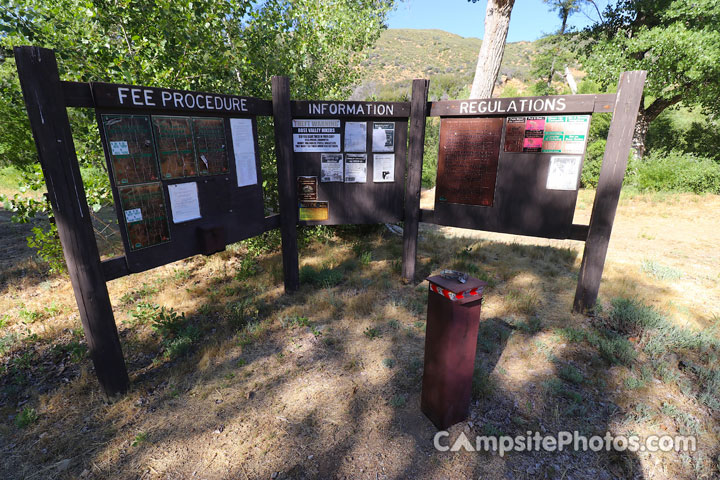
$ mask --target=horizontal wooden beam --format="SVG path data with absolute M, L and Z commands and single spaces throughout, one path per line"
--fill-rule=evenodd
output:
M 92 94 L 89 83 L 68 81 L 62 81 L 61 85 L 63 92 L 66 107 L 79 107 L 92 108 L 95 106 L 93 100 Z
M 129 275 L 130 273 L 125 256 L 118 256 L 102 261 L 101 264 L 104 276 L 106 282 Z
M 615 101 L 615 94 L 570 95 L 535 97 L 497 98 L 429 102 L 429 116 L 520 116 L 541 114 L 546 115 L 586 114 L 601 112 L 612 112 Z
M 278 214 L 273 214 L 273 215 L 266 217 L 265 218 L 265 224 L 264 228 L 266 232 L 277 228 L 280 228 L 280 215 Z
M 568 238 L 573 240 L 586 241 L 588 235 L 589 229 L 589 225 L 572 224 Z
M 433 210 L 425 209 L 421 209 L 420 212 L 420 220 L 418 221 L 425 223 L 436 223 L 435 220 L 435 211 Z
M 94 105 L 99 108 L 156 110 L 162 112 L 172 111 L 181 112 L 214 114 L 224 116 L 262 115 L 267 116 L 272 115 L 272 101 L 256 98 L 205 92 L 200 92 L 154 87 L 96 82 L 90 84 Z

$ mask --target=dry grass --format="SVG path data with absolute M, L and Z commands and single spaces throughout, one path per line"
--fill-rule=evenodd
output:
M 478 345 L 475 397 L 469 422 L 452 428 L 450 432 L 523 434 L 526 430 L 665 434 L 691 432 L 698 435 L 700 451 L 687 454 L 517 453 L 501 458 L 487 454 L 436 452 L 432 446 L 433 427 L 419 411 L 427 285 L 402 285 L 397 262 L 402 240 L 377 231 L 312 243 L 300 253 L 307 281 L 295 295 L 283 296 L 280 255 L 272 252 L 252 260 L 241 245 L 211 257 L 197 257 L 108 283 L 132 383 L 131 392 L 109 405 L 99 393 L 85 348 L 69 280 L 39 272 L 3 283 L 0 301 L 2 350 L 0 448 L 2 478 L 190 478 L 268 478 L 277 471 L 280 478 L 486 478 L 543 476 L 550 478 L 627 478 L 639 473 L 648 479 L 717 477 L 718 411 L 702 402 L 703 366 L 711 364 L 713 351 L 674 348 L 672 352 L 651 355 L 648 336 L 605 338 L 596 319 L 570 314 L 582 244 L 422 226 L 418 268 L 423 276 L 454 266 L 488 281 Z M 714 235 L 720 197 L 674 196 L 626 196 L 621 202 L 601 292 L 601 302 L 607 313 L 613 297 L 627 296 L 657 307 L 678 330 L 695 332 L 720 323 L 720 243 Z M 186 314 L 173 335 L 159 333 L 157 306 Z M 679 279 L 659 278 L 641 267 L 648 259 L 684 273 Z M 593 196 L 581 191 L 576 223 L 587 219 Z M 20 429 L 14 418 L 25 409 L 34 409 L 38 419 Z M 629 345 L 635 356 L 625 363 L 608 361 L 623 352 L 618 345 Z

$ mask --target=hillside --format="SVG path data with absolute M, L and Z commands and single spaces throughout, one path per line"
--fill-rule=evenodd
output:
M 356 90 L 354 98 L 366 98 L 370 96 L 386 97 L 390 90 L 407 87 L 409 81 L 415 78 L 425 78 L 438 77 L 438 81 L 464 84 L 469 84 L 473 77 L 478 54 L 482 41 L 477 38 L 466 38 L 440 30 L 390 29 L 384 31 L 362 66 L 364 71 L 362 85 Z M 524 82 L 530 80 L 531 60 L 538 50 L 537 42 L 516 42 L 507 44 L 500 74 L 508 79 L 517 79 Z

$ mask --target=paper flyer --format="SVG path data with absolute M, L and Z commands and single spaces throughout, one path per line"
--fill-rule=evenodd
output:
M 373 154 L 373 182 L 377 183 L 388 182 L 394 182 L 395 158 L 395 154 Z
M 550 164 L 546 186 L 547 190 L 576 190 L 578 185 L 578 180 L 582 158 L 581 156 L 552 156 L 550 159 Z
M 168 185 L 168 189 L 173 223 L 180 223 L 201 218 L 197 185 L 196 181 L 171 185 Z
M 237 174 L 238 187 L 253 185 L 258 184 L 253 131 L 252 128 L 252 121 L 249 119 L 240 119 L 230 118 L 231 133 Z
M 373 152 L 394 152 L 394 144 L 395 122 L 373 122 Z
M 338 154 L 332 153 L 323 153 L 321 156 L 321 173 L 320 182 L 343 182 L 344 169 L 343 154 L 339 153 Z
M 355 154 L 347 153 L 345 161 L 345 183 L 365 183 L 367 180 L 367 154 Z
M 344 139 L 345 143 L 345 152 L 366 152 L 367 134 L 367 122 L 346 122 L 345 127 L 345 135 Z

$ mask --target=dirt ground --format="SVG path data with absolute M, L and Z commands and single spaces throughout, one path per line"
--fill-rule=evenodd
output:
M 642 352 L 634 366 L 608 364 L 587 344 L 562 337 L 564 327 L 588 328 L 591 318 L 570 313 L 583 244 L 421 225 L 418 274 L 425 276 L 445 268 L 472 268 L 492 281 L 483 306 L 472 403 L 468 420 L 451 428 L 449 444 L 460 435 L 524 435 L 529 431 L 550 434 L 566 430 L 592 434 L 675 434 L 690 431 L 698 437 L 698 452 L 510 452 L 503 457 L 489 452 L 439 452 L 432 446 L 436 429 L 419 411 L 428 282 L 403 285 L 398 274 L 402 240 L 384 231 L 322 239 L 302 249 L 299 260 L 309 276 L 298 294 L 283 296 L 280 257 L 275 253 L 261 255 L 249 268 L 247 249 L 238 245 L 211 257 L 197 257 L 108 283 L 132 384 L 129 394 L 111 403 L 101 396 L 88 359 L 82 353 L 83 339 L 68 278 L 17 269 L 28 261 L 3 217 L 0 240 L 11 256 L 3 259 L 1 351 L 4 369 L 0 371 L 0 478 L 162 479 L 466 479 L 507 479 L 720 478 L 720 417 L 717 411 L 697 401 L 680 370 L 676 382 L 653 376 L 639 386 L 628 383 L 641 373 Z M 720 196 L 672 195 L 626 195 L 620 203 L 599 298 L 606 310 L 615 296 L 634 298 L 660 309 L 679 327 L 695 332 L 720 325 Z M 149 304 L 174 309 L 199 331 L 188 353 L 169 357 L 170 346 L 142 314 Z M 575 223 L 588 222 L 594 191 L 580 191 Z M 570 386 L 557 387 L 568 367 L 582 379 Z M 342 277 L 317 280 L 311 272 L 341 272 Z M 21 426 L 18 415 L 31 410 L 37 416 Z M 432 190 L 423 194 L 423 208 L 432 206 Z

